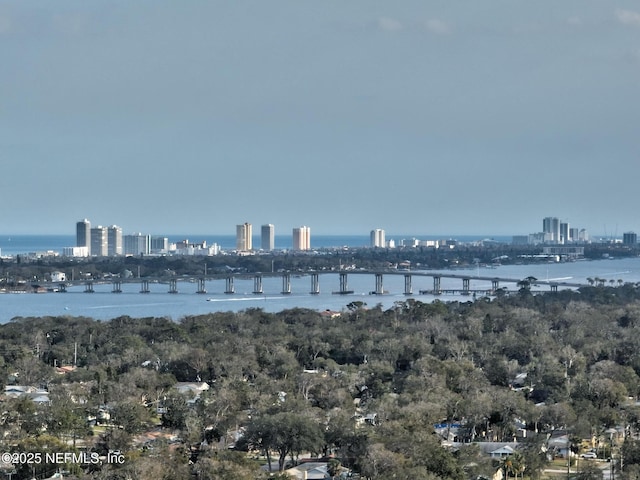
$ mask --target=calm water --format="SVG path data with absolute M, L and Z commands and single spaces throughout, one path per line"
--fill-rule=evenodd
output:
M 309 276 L 291 277 L 292 294 L 281 295 L 282 283 L 280 278 L 263 278 L 263 295 L 252 295 L 253 279 L 235 280 L 235 294 L 230 295 L 224 294 L 225 285 L 223 280 L 208 281 L 206 286 L 208 294 L 195 294 L 197 284 L 186 282 L 178 283 L 179 294 L 169 294 L 167 284 L 152 284 L 150 294 L 139 294 L 140 284 L 124 284 L 122 294 L 111 293 L 111 284 L 96 285 L 94 294 L 84 293 L 84 287 L 73 287 L 66 293 L 24 294 L 0 294 L 0 324 L 19 316 L 84 316 L 105 320 L 124 315 L 135 317 L 151 316 L 166 317 L 176 320 L 188 315 L 203 314 L 216 311 L 238 311 L 249 308 L 260 308 L 270 312 L 297 307 L 319 310 L 343 310 L 350 301 L 362 301 L 371 306 L 380 304 L 385 308 L 392 307 L 395 302 L 406 300 L 403 275 L 384 275 L 384 295 L 369 295 L 375 287 L 374 275 L 352 274 L 348 275 L 348 287 L 355 292 L 349 295 L 336 295 L 331 292 L 339 290 L 339 278 L 337 274 L 321 274 L 320 280 L 320 295 L 310 295 L 311 284 Z M 587 277 L 597 277 L 615 281 L 640 282 L 640 258 L 612 260 L 582 261 L 570 263 L 502 266 L 490 269 L 457 270 L 453 273 L 470 275 L 472 289 L 491 288 L 490 281 L 473 280 L 474 276 L 514 278 L 520 279 L 532 276 L 542 280 L 581 282 L 586 283 Z M 414 275 L 412 279 L 414 298 L 428 303 L 436 297 L 417 294 L 419 290 L 430 290 L 434 281 L 429 277 L 421 277 Z M 460 279 L 443 279 L 441 285 L 443 289 L 463 287 Z M 436 298 L 442 300 L 468 300 L 470 297 L 443 295 Z M 515 285 L 503 284 L 510 289 L 516 289 Z

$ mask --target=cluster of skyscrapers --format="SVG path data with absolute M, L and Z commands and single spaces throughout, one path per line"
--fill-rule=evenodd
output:
M 544 243 L 561 244 L 576 242 L 583 242 L 589 239 L 585 229 L 571 228 L 568 222 L 562 222 L 556 217 L 545 217 L 543 220 L 543 236 Z
M 171 245 L 167 237 L 154 236 L 137 233 L 123 236 L 122 228 L 116 225 L 105 227 L 100 225 L 92 227 L 89 219 L 84 219 L 76 223 L 76 247 L 66 247 L 62 253 L 66 256 L 83 257 L 98 256 L 139 255 L 160 254 L 215 255 L 220 252 L 220 248 L 217 244 L 209 245 L 205 242 L 197 243 L 190 243 L 187 239 Z M 253 231 L 251 223 L 245 223 L 236 226 L 236 251 L 244 253 L 253 251 Z M 292 249 L 296 251 L 306 251 L 311 249 L 311 236 L 310 227 L 302 226 L 292 229 Z M 275 228 L 273 224 L 266 224 L 261 226 L 261 242 L 260 249 L 264 251 L 271 251 L 275 249 Z
M 565 221 L 561 221 L 558 217 L 543 217 L 542 232 L 532 233 L 525 236 L 521 235 L 513 237 L 513 244 L 530 244 L 563 245 L 581 243 L 585 243 L 589 241 L 589 236 L 586 229 L 570 227 L 569 223 Z
M 84 219 L 76 223 L 76 246 L 64 248 L 63 255 L 79 257 L 100 256 L 137 255 L 155 253 L 166 253 L 169 248 L 168 237 L 156 237 L 139 233 L 127 235 L 123 235 L 122 228 L 116 225 L 105 227 L 100 225 L 93 227 L 88 219 Z
M 538 244 L 557 246 L 582 244 L 591 242 L 590 236 L 585 228 L 577 228 L 571 227 L 567 221 L 563 221 L 556 217 L 544 217 L 542 223 L 542 231 L 537 233 L 532 233 L 528 235 L 517 235 L 512 237 L 512 243 L 518 245 L 540 245 Z M 637 244 L 637 234 L 633 232 L 624 232 L 622 239 L 622 243 L 628 245 L 633 245 Z M 601 239 L 607 242 L 619 242 L 620 240 L 614 237 Z
M 84 219 L 76 223 L 76 246 L 64 248 L 63 255 L 76 257 L 161 254 L 216 255 L 221 251 L 217 244 L 207 245 L 206 242 L 194 243 L 185 240 L 171 245 L 167 237 L 145 235 L 140 233 L 123 235 L 122 228 L 116 225 L 105 227 L 100 225 L 92 227 L 89 220 Z M 549 246 L 570 246 L 589 242 L 589 236 L 586 229 L 572 228 L 567 221 L 562 221 L 557 217 L 545 217 L 542 222 L 542 231 L 528 235 L 514 236 L 512 240 L 513 244 L 527 244 L 532 245 L 541 244 Z M 246 254 L 254 251 L 252 223 L 236 224 L 236 251 L 240 254 Z M 292 251 L 307 251 L 311 249 L 311 232 L 309 226 L 301 226 L 292 229 Z M 275 251 L 275 228 L 273 224 L 263 224 L 260 230 L 260 251 Z M 386 241 L 385 230 L 377 228 L 370 231 L 370 248 L 395 248 L 395 241 Z M 637 244 L 637 235 L 631 231 L 623 234 L 623 244 Z M 415 246 L 420 245 L 438 247 L 438 242 L 431 241 L 419 242 L 414 239 L 414 244 L 402 242 L 402 246 Z
M 236 226 L 236 250 L 240 252 L 247 252 L 253 250 L 252 239 L 253 237 L 252 224 L 248 223 L 244 223 Z M 311 249 L 311 235 L 310 228 L 306 226 L 293 228 L 292 235 L 292 249 L 295 251 L 306 251 Z M 275 249 L 275 228 L 273 224 L 265 224 L 261 226 L 261 244 L 260 249 L 264 251 L 270 251 Z

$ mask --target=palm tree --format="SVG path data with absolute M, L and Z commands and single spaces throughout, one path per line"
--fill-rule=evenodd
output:
M 499 466 L 503 473 L 503 477 L 505 480 L 507 479 L 509 475 L 514 473 L 514 464 L 513 460 L 512 455 L 505 455 L 501 460 Z
M 524 477 L 524 472 L 526 467 L 523 454 L 517 450 L 511 455 L 512 459 L 512 466 L 515 476 L 516 480 L 517 480 L 519 473 L 522 479 Z
M 503 478 L 506 480 L 507 477 L 512 475 L 517 480 L 519 475 L 522 479 L 526 468 L 523 453 L 516 451 L 506 456 L 501 459 L 500 463 L 500 467 L 502 471 L 504 476 Z

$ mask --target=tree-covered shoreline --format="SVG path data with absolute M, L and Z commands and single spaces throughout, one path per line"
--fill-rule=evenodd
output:
M 545 263 L 549 261 L 545 256 L 540 257 L 542 246 L 495 244 L 490 243 L 481 245 L 457 244 L 442 248 L 419 247 L 391 248 L 359 248 L 327 249 L 309 252 L 280 251 L 268 252 L 254 252 L 250 255 L 223 254 L 212 256 L 131 256 L 78 258 L 57 256 L 36 258 L 20 255 L 14 258 L 0 258 L 0 288 L 10 289 L 20 284 L 50 281 L 52 271 L 62 272 L 68 280 L 113 278 L 131 275 L 137 277 L 152 277 L 197 276 L 205 274 L 226 274 L 230 272 L 251 273 L 279 271 L 298 272 L 321 271 L 336 271 L 348 266 L 373 270 L 395 268 L 402 264 L 421 269 L 437 269 L 462 268 L 480 265 L 490 265 L 498 262 L 503 265 Z M 584 259 L 591 260 L 606 258 L 628 258 L 640 255 L 640 246 L 611 243 L 584 244 Z
M 640 392 L 640 290 L 633 283 L 535 295 L 523 288 L 519 294 L 471 302 L 425 303 L 410 298 L 387 309 L 354 301 L 341 313 L 294 309 L 271 314 L 259 309 L 191 316 L 182 319 L 118 317 L 106 322 L 82 317 L 17 318 L 0 327 L 0 361 L 7 386 L 31 386 L 47 393 L 50 401 L 38 404 L 23 396 L 4 395 L 1 428 L 3 445 L 11 451 L 69 450 L 72 445 L 104 457 L 108 452 L 123 452 L 124 464 L 67 466 L 76 478 L 261 478 L 254 456 L 267 454 L 275 467 L 310 454 L 339 460 L 339 467 L 369 478 L 448 478 L 460 480 L 492 475 L 500 466 L 477 448 L 478 442 L 517 442 L 524 476 L 540 478 L 548 456 L 541 450 L 549 435 L 563 430 L 579 441 L 606 442 L 608 430 L 622 428 L 627 452 L 622 476 L 636 472 L 640 456 L 634 454 L 640 423 L 640 408 L 635 404 Z M 22 465 L 13 478 L 31 478 L 32 470 Z M 182 394 L 177 387 L 205 385 L 201 391 Z M 436 431 L 436 424 L 455 425 L 455 433 Z

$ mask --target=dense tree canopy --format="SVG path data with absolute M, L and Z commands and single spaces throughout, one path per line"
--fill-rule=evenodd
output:
M 471 302 L 423 303 L 409 298 L 386 310 L 353 302 L 332 319 L 306 308 L 270 313 L 257 309 L 186 317 L 177 322 L 164 318 L 118 318 L 105 322 L 73 317 L 18 318 L 0 327 L 0 364 L 6 382 L 47 388 L 52 404 L 37 405 L 23 398 L 6 398 L 0 429 L 6 443 L 15 445 L 27 438 L 55 438 L 62 442 L 87 440 L 98 448 L 129 452 L 127 465 L 76 473 L 100 478 L 140 469 L 159 448 L 166 448 L 164 472 L 196 472 L 202 478 L 259 478 L 258 464 L 228 453 L 227 445 L 273 456 L 280 467 L 310 453 L 338 457 L 341 468 L 353 469 L 370 478 L 462 478 L 492 474 L 497 467 L 476 450 L 444 448 L 435 424 L 458 424 L 456 441 L 511 441 L 528 429 L 528 440 L 507 468 L 535 477 L 545 464 L 537 434 L 568 428 L 581 439 L 623 424 L 637 432 L 640 414 L 633 400 L 640 394 L 640 303 L 635 285 L 587 287 L 578 292 L 537 295 L 525 293 Z M 175 433 L 176 442 L 147 449 L 139 434 L 161 427 Z M 180 394 L 174 387 L 177 382 L 207 382 L 209 388 L 198 396 Z M 111 431 L 91 430 L 86 418 L 98 418 L 108 411 Z M 628 469 L 640 464 L 634 443 L 625 444 Z M 76 358 L 77 368 L 61 376 L 53 366 L 70 365 Z

